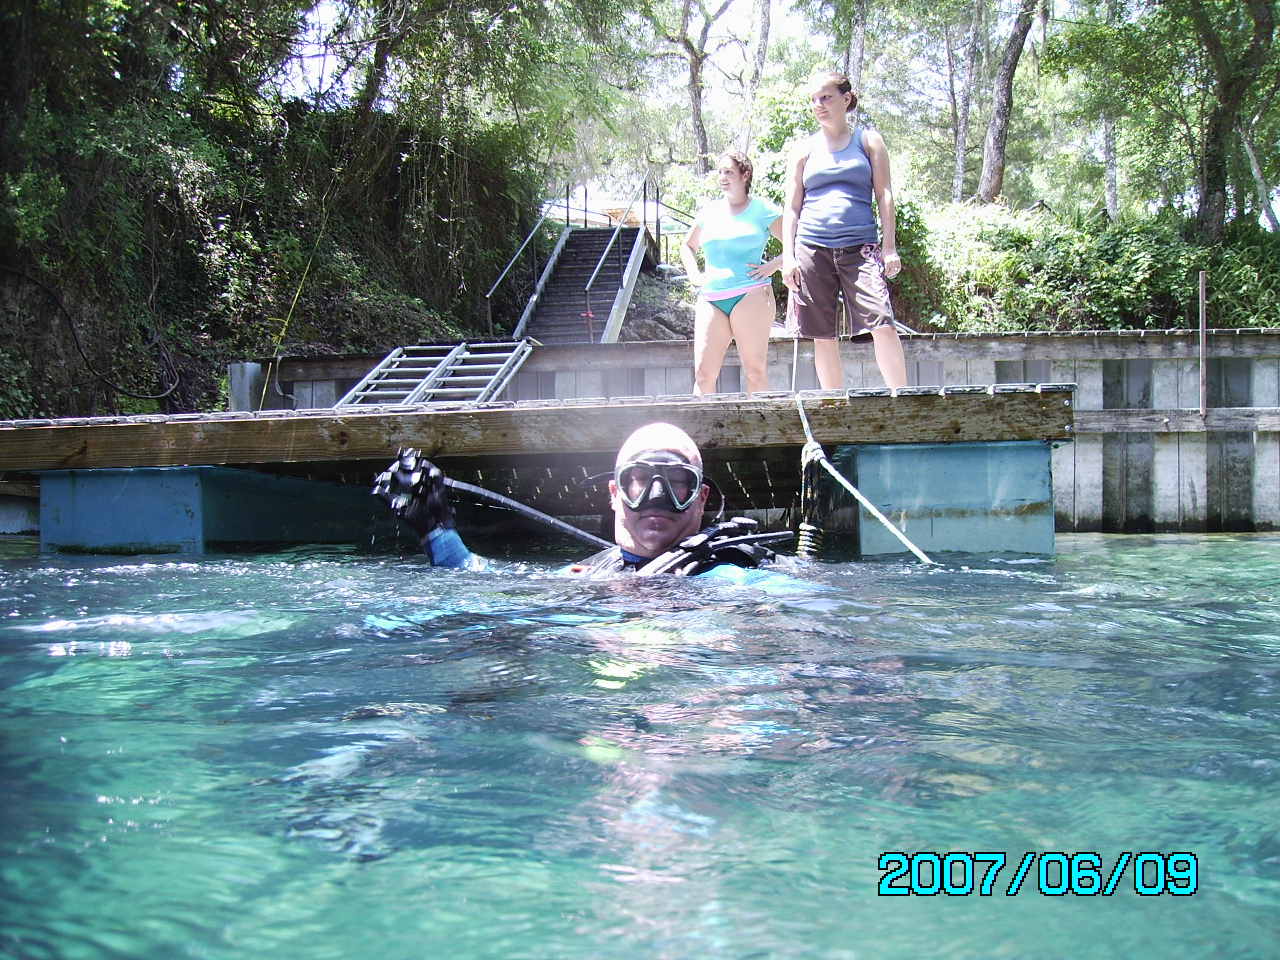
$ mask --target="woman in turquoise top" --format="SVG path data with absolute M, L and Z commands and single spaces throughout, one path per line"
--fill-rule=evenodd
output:
M 762 262 L 764 247 L 771 234 L 781 239 L 781 210 L 766 201 L 751 197 L 752 165 L 741 153 L 727 153 L 719 159 L 716 172 L 724 197 L 703 207 L 680 252 L 691 283 L 702 287 L 695 310 L 694 394 L 712 394 L 730 341 L 736 342 L 748 393 L 768 390 L 766 365 L 769 334 L 776 312 L 770 276 L 781 267 L 781 258 Z M 706 269 L 698 269 L 697 251 L 701 250 Z

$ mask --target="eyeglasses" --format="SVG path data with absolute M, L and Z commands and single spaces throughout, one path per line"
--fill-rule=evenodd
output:
M 616 470 L 616 481 L 621 499 L 631 510 L 638 510 L 645 505 L 665 498 L 675 512 L 682 512 L 688 509 L 698 497 L 703 483 L 703 475 L 701 469 L 683 459 L 680 455 L 670 451 L 654 450 L 641 452 Z

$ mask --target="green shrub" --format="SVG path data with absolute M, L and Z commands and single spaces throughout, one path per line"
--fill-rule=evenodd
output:
M 1228 328 L 1245 327 L 1261 327 L 1280 328 L 1280 235 L 1264 231 L 1255 224 L 1236 224 L 1228 232 L 1223 244 L 1214 250 L 1209 262 L 1207 322 L 1212 326 Z
M 1208 270 L 1211 293 L 1210 325 L 1221 327 L 1280 327 L 1280 239 L 1255 227 L 1237 226 L 1220 246 L 1205 246 L 1188 239 L 1187 223 L 1173 214 L 1125 218 L 1112 222 L 1100 215 L 1064 221 L 1047 212 L 1013 212 L 998 206 L 959 205 L 934 209 L 926 215 L 928 257 L 921 258 L 931 276 L 919 286 L 929 292 L 920 311 L 923 324 L 933 329 L 967 332 L 1032 330 L 1165 329 L 1196 325 L 1198 271 Z
M 4 350 L 0 350 L 0 420 L 23 419 L 38 415 L 34 397 L 30 388 L 30 370 L 21 358 Z

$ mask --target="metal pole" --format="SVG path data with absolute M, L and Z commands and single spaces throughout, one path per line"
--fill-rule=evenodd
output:
M 1202 270 L 1199 274 L 1199 342 L 1200 364 L 1199 372 L 1200 376 L 1200 415 L 1202 419 L 1206 417 L 1207 411 L 1207 345 L 1206 300 L 1207 272 Z
M 661 249 L 662 236 L 661 225 L 661 199 L 660 182 L 655 182 L 655 217 L 656 243 L 660 251 Z
M 587 186 L 584 182 L 583 189 L 584 194 L 583 209 L 583 227 L 586 228 L 588 224 L 587 223 L 588 192 Z
M 565 224 L 567 228 L 570 224 L 570 192 L 571 188 L 569 183 L 567 181 L 565 191 Z

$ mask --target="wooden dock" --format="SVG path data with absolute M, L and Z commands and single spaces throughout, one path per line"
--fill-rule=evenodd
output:
M 653 421 L 671 421 L 690 432 L 712 462 L 751 461 L 758 452 L 799 447 L 806 441 L 793 394 L 737 395 L 445 404 L 371 408 L 341 413 L 328 409 L 16 421 L 0 421 L 0 471 L 22 474 L 48 470 L 201 465 L 248 466 L 268 471 L 329 477 L 368 474 L 402 447 L 415 446 L 442 463 L 463 462 L 481 468 L 605 458 L 607 470 L 623 437 L 637 426 Z M 905 388 L 894 395 L 884 389 L 799 393 L 815 437 L 821 444 L 891 444 L 1070 439 L 1074 424 L 1071 385 L 1002 385 L 994 387 Z
M 728 511 L 795 508 L 800 484 L 800 451 L 806 439 L 797 404 L 799 398 L 815 439 L 831 452 L 838 446 L 895 449 L 1001 447 L 1023 440 L 1042 448 L 1044 484 L 1048 489 L 1049 441 L 1069 440 L 1073 434 L 1072 385 L 1016 385 L 871 389 L 793 394 L 690 396 L 444 404 L 335 410 L 264 411 L 0 422 L 0 470 L 11 478 L 41 474 L 88 483 L 91 474 L 142 474 L 153 468 L 243 468 L 254 474 L 335 482 L 365 496 L 371 479 L 403 447 L 419 447 L 456 479 L 474 483 L 558 516 L 598 516 L 607 509 L 607 495 L 590 477 L 611 472 L 617 447 L 631 430 L 650 421 L 668 421 L 687 429 L 704 451 L 708 476 L 723 493 Z M 1049 543 L 1052 539 L 1052 495 L 1032 497 L 1047 518 Z M 913 501 L 942 509 L 937 489 Z M 983 465 L 979 471 L 999 474 L 1002 468 Z

